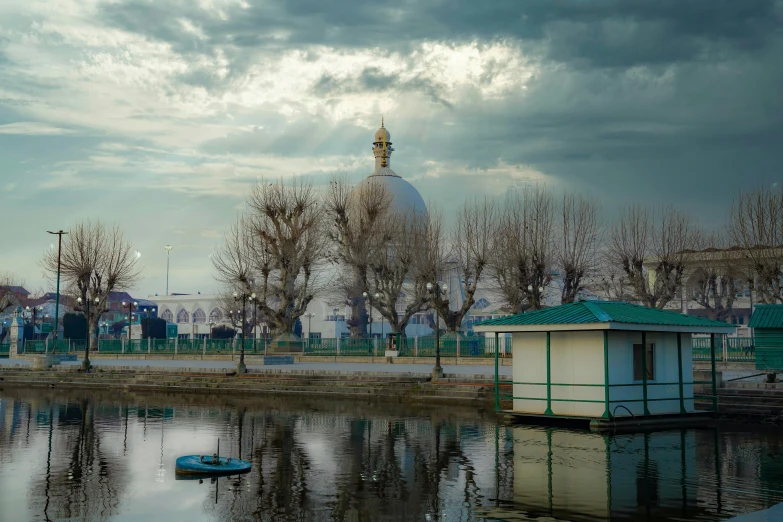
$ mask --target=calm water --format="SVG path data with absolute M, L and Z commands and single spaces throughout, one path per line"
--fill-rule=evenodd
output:
M 719 520 L 783 502 L 783 434 L 777 430 L 745 430 L 735 427 L 607 437 L 584 432 L 498 425 L 491 418 L 469 409 L 416 408 L 380 403 L 334 402 L 280 398 L 257 399 L 48 390 L 19 392 L 0 390 L 0 520 L 164 520 L 169 521 L 222 520 L 413 520 Z M 173 470 L 177 455 L 213 452 L 219 437 L 221 454 L 252 460 L 254 471 L 244 476 L 214 480 L 177 480 Z

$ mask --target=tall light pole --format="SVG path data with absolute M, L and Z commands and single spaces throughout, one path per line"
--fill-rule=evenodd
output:
M 60 288 L 61 255 L 62 236 L 69 233 L 62 230 L 56 232 L 48 231 L 46 232 L 53 235 L 58 235 L 58 259 L 57 272 L 56 295 L 55 316 L 54 337 L 54 341 L 52 354 L 55 353 L 57 345 L 59 324 L 59 310 Z
M 132 337 L 131 333 L 132 331 L 132 314 L 133 310 L 138 308 L 138 304 L 136 301 L 130 302 L 126 302 L 124 301 L 121 303 L 123 308 L 128 307 L 128 340 L 130 341 Z
M 446 284 L 441 285 L 438 283 L 429 283 L 425 284 L 427 289 L 430 294 L 430 299 L 437 299 L 437 304 L 435 308 L 436 322 L 436 327 L 435 331 L 436 337 L 436 361 L 432 373 L 433 381 L 443 377 L 443 370 L 440 361 L 440 349 L 439 306 L 441 302 L 442 295 L 445 295 L 448 289 Z
M 167 245 L 164 247 L 167 252 L 167 261 L 166 282 L 166 294 L 168 297 L 169 293 L 169 271 L 170 251 L 174 248 L 170 245 Z

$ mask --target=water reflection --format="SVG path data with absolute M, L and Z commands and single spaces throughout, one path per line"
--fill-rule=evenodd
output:
M 783 439 L 777 431 L 748 431 L 739 428 L 610 436 L 554 429 L 500 426 L 484 414 L 471 409 L 413 408 L 399 405 L 272 398 L 245 399 L 193 396 L 7 390 L 0 393 L 0 512 L 10 520 L 106 519 L 141 520 L 484 520 L 715 520 L 766 507 L 783 500 Z M 176 480 L 173 470 L 177 455 L 214 452 L 219 437 L 221 454 L 251 460 L 254 469 L 246 475 L 209 480 Z

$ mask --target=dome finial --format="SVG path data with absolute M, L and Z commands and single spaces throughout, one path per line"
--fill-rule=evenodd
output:
M 384 128 L 384 118 L 382 114 L 382 122 L 381 127 Z

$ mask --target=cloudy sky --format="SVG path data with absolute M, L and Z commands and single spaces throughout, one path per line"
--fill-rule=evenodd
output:
M 52 238 L 45 233 L 88 217 L 119 222 L 143 257 L 145 277 L 134 293 L 139 296 L 165 292 L 165 244 L 172 243 L 171 292 L 205 292 L 215 289 L 209 258 L 251 184 L 259 178 L 307 174 L 320 184 L 337 172 L 357 181 L 372 171 L 371 140 L 383 113 L 396 150 L 391 166 L 431 200 L 448 210 L 474 194 L 498 195 L 527 182 L 544 182 L 553 188 L 579 191 L 599 199 L 609 215 L 626 202 L 673 203 L 688 209 L 708 226 L 721 222 L 736 191 L 783 182 L 783 0 L 331 0 L 0 0 L 0 207 L 3 213 L 0 271 L 12 271 L 34 290 L 46 285 L 37 262 Z

